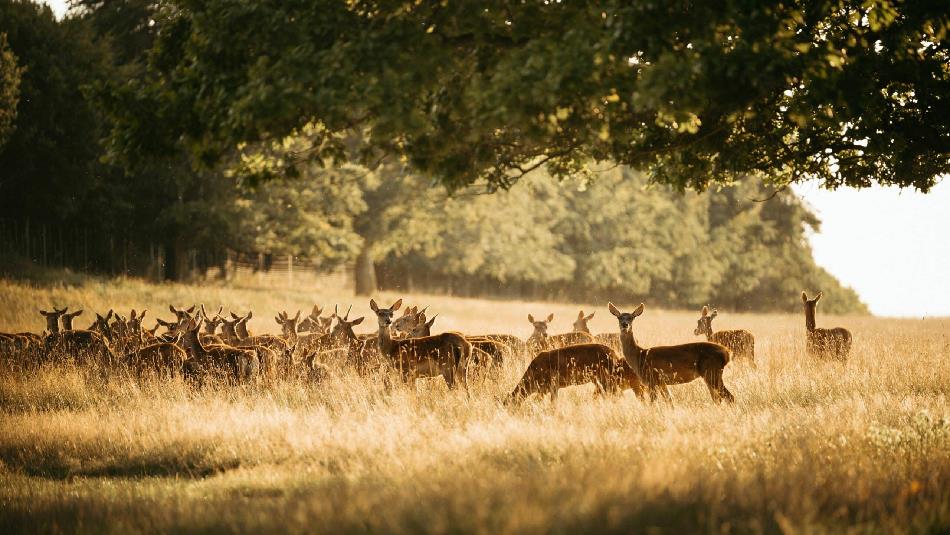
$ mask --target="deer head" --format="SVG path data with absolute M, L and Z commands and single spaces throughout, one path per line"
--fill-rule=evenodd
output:
M 390 328 L 393 324 L 393 318 L 396 311 L 398 311 L 402 304 L 402 299 L 400 298 L 391 306 L 387 308 L 380 308 L 372 298 L 370 302 L 370 307 L 377 316 L 379 326 L 382 328 Z
M 806 329 L 811 330 L 815 329 L 816 325 L 816 315 L 817 303 L 822 297 L 823 294 L 820 290 L 813 299 L 809 299 L 806 292 L 802 291 L 801 297 L 803 303 L 806 321 Z
M 105 317 L 97 313 L 96 314 L 96 318 L 88 330 L 97 332 L 106 337 L 107 339 L 112 340 L 113 334 L 109 322 L 113 318 L 114 311 L 110 309 Z
M 78 311 L 70 313 L 64 313 L 61 318 L 62 324 L 63 329 L 68 331 L 73 329 L 73 321 L 75 318 L 83 313 L 83 309 L 78 310 Z
M 68 307 L 64 307 L 61 311 L 54 306 L 52 312 L 41 310 L 38 312 L 46 318 L 47 326 L 46 330 L 51 334 L 60 332 L 59 323 L 59 318 L 68 311 Z
M 362 323 L 365 318 L 362 316 L 353 320 L 348 320 L 348 316 L 352 307 L 347 312 L 343 318 L 338 317 L 336 305 L 333 314 L 330 318 L 337 317 L 337 323 L 330 332 L 330 338 L 336 343 L 343 343 L 354 342 L 359 340 L 354 331 L 353 327 Z
M 294 336 L 297 332 L 297 324 L 300 319 L 301 313 L 298 309 L 296 316 L 292 318 L 285 312 L 279 312 L 277 316 L 273 319 L 281 326 L 283 335 L 288 336 Z
M 608 310 L 616 317 L 617 317 L 621 333 L 631 332 L 634 319 L 643 313 L 645 306 L 642 302 L 633 312 L 627 313 L 621 312 L 616 306 L 611 303 L 608 303 Z
M 573 324 L 573 328 L 574 332 L 581 332 L 590 334 L 588 322 L 594 317 L 595 313 L 591 313 L 590 315 L 585 315 L 583 310 L 580 310 L 577 318 Z
M 532 314 L 528 314 L 528 321 L 534 326 L 534 331 L 531 336 L 535 338 L 541 337 L 545 339 L 548 335 L 547 331 L 550 323 L 555 318 L 553 313 L 548 316 L 546 320 L 535 320 Z

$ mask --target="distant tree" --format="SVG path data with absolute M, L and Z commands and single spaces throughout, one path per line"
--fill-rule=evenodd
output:
M 15 129 L 0 150 L 0 211 L 5 217 L 59 224 L 79 212 L 100 179 L 98 172 L 100 125 L 94 105 L 82 90 L 95 81 L 105 68 L 105 52 L 93 43 L 88 29 L 76 21 L 57 22 L 49 7 L 31 3 L 5 0 L 0 2 L 0 26 L 6 34 L 11 48 L 23 70 L 19 89 L 20 95 Z
M 2 147 L 14 129 L 19 99 L 20 78 L 23 70 L 17 63 L 17 59 L 9 47 L 6 33 L 0 33 L 0 147 Z
M 221 160 L 240 142 L 279 138 L 310 122 L 327 126 L 327 138 L 356 126 L 372 128 L 366 155 L 381 151 L 403 155 L 412 168 L 454 189 L 485 180 L 490 188 L 508 187 L 526 172 L 543 164 L 555 175 L 566 178 L 591 161 L 620 163 L 650 173 L 652 180 L 678 188 L 705 189 L 753 173 L 780 187 L 805 178 L 819 178 L 826 187 L 894 184 L 928 190 L 940 175 L 950 172 L 950 48 L 950 14 L 944 1 L 844 0 L 813 2 L 650 2 L 619 0 L 592 2 L 343 2 L 331 0 L 297 3 L 170 0 L 158 13 L 148 73 L 117 90 L 113 153 L 129 159 L 183 145 L 205 164 Z

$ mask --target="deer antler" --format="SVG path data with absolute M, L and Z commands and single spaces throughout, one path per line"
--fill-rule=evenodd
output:
M 352 304 L 351 304 L 348 309 L 346 314 L 344 318 L 344 321 L 346 321 L 348 320 L 348 316 L 352 308 Z

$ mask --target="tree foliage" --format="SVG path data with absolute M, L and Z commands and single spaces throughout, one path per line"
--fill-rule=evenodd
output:
M 329 136 L 314 157 L 340 151 L 332 135 L 358 126 L 372 128 L 365 155 L 382 152 L 402 154 L 414 169 L 454 189 L 485 180 L 489 188 L 507 187 L 543 162 L 556 176 L 567 177 L 591 161 L 617 162 L 649 173 L 653 180 L 680 188 L 702 189 L 753 173 L 781 186 L 811 176 L 830 187 L 894 184 L 927 190 L 950 166 L 950 45 L 947 40 L 950 18 L 944 1 L 846 0 L 744 2 L 648 2 L 621 0 L 594 2 L 394 2 L 321 0 L 316 2 L 235 2 L 231 0 L 170 0 L 156 16 L 157 32 L 147 75 L 115 90 L 113 153 L 128 160 L 183 144 L 203 162 L 216 162 L 239 142 L 280 138 L 309 123 L 325 124 Z
M 14 129 L 19 95 L 20 80 L 22 73 L 22 69 L 17 63 L 17 58 L 10 49 L 5 32 L 0 34 L 0 148 Z

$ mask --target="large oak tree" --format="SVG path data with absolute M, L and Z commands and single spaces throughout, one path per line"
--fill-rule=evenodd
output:
M 700 190 L 743 174 L 757 174 L 779 185 L 814 176 L 830 187 L 894 184 L 928 190 L 950 167 L 950 17 L 944 0 L 859 0 L 671 2 L 522 0 L 505 2 L 303 1 L 169 0 L 156 15 L 157 33 L 146 76 L 115 88 L 113 153 L 129 159 L 184 146 L 205 163 L 214 163 L 243 142 L 281 138 L 307 124 L 325 124 L 328 138 L 307 156 L 318 157 L 340 153 L 339 134 L 355 127 L 370 127 L 372 133 L 363 155 L 374 158 L 381 152 L 399 154 L 422 173 L 437 177 L 450 189 L 482 182 L 490 189 L 507 186 L 543 163 L 555 174 L 566 175 L 589 161 L 612 161 L 650 172 L 655 181 Z

